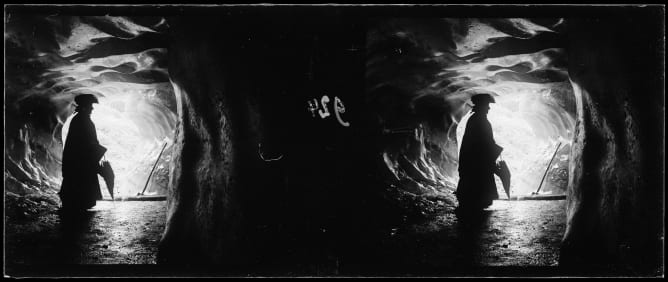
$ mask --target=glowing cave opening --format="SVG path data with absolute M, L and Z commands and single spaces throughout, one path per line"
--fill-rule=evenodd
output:
M 148 95 L 139 95 L 131 93 L 107 95 L 99 98 L 99 104 L 93 104 L 94 109 L 91 118 L 96 127 L 99 142 L 108 149 L 104 157 L 111 163 L 115 175 L 114 198 L 118 200 L 133 196 L 143 191 L 145 195 L 164 194 L 169 161 L 171 156 L 169 152 L 171 148 L 176 118 L 174 113 L 160 104 L 155 102 L 156 98 L 150 95 L 150 90 Z M 104 199 L 110 199 L 111 197 L 101 176 L 98 176 Z M 62 135 L 64 145 L 70 122 L 74 115 L 70 115 L 63 126 Z M 158 157 L 164 146 L 164 150 L 158 162 Z
M 574 123 L 572 115 L 555 103 L 548 91 L 537 89 L 521 89 L 517 88 L 513 91 L 496 96 L 496 103 L 490 104 L 488 119 L 492 126 L 495 141 L 504 148 L 499 159 L 505 160 L 511 172 L 511 180 L 510 191 L 511 197 L 518 196 L 527 196 L 541 188 L 539 194 L 564 193 L 567 181 L 568 161 Z M 457 126 L 457 134 L 458 153 L 468 119 L 471 115 L 470 106 L 464 105 L 469 112 L 461 119 Z M 499 178 L 495 177 L 500 198 L 507 198 Z

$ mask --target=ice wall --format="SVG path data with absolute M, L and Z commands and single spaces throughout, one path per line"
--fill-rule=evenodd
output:
M 397 179 L 419 180 L 418 186 L 443 191 L 455 189 L 458 180 L 457 163 L 459 142 L 472 104 L 467 100 L 475 93 L 490 93 L 496 97 L 497 103 L 492 105 L 489 118 L 493 126 L 497 142 L 505 148 L 502 156 L 509 164 L 513 178 L 512 190 L 519 194 L 527 194 L 538 189 L 541 178 L 558 143 L 564 145 L 550 174 L 560 167 L 564 171 L 574 127 L 575 105 L 568 77 L 563 37 L 563 19 L 437 19 L 407 19 L 385 19 L 373 21 L 368 33 L 367 92 L 370 100 L 380 105 L 376 113 L 393 145 L 386 147 L 385 159 L 390 169 Z M 556 192 L 562 193 L 565 187 L 552 185 Z M 406 175 L 421 174 L 417 179 Z
M 26 183 L 41 182 L 40 191 L 60 189 L 60 160 L 68 121 L 74 110 L 73 97 L 82 93 L 95 94 L 101 102 L 95 106 L 92 118 L 97 128 L 99 141 L 109 149 L 106 155 L 116 172 L 117 193 L 125 195 L 133 194 L 142 189 L 153 162 L 138 169 L 137 164 L 145 160 L 157 158 L 156 148 L 161 148 L 164 141 L 172 139 L 176 118 L 175 101 L 166 66 L 166 23 L 162 17 L 136 17 L 87 14 L 84 8 L 75 16 L 54 7 L 52 13 L 32 10 L 28 7 L 14 6 L 7 10 L 5 41 L 7 48 L 5 65 L 6 69 L 5 107 L 6 129 L 6 161 L 11 169 L 5 169 L 5 176 Z

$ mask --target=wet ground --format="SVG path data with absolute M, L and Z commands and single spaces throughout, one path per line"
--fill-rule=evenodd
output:
M 435 216 L 417 223 L 408 224 L 389 229 L 371 236 L 382 240 L 365 238 L 363 255 L 357 260 L 350 261 L 345 265 L 348 269 L 340 269 L 347 273 L 375 276 L 509 276 L 557 276 L 564 273 L 557 267 L 560 243 L 565 230 L 566 208 L 566 200 L 535 201 L 537 200 L 517 201 L 498 200 L 482 213 L 471 216 L 458 216 L 453 209 L 448 208 Z
M 7 268 L 30 273 L 32 269 L 38 274 L 40 270 L 77 265 L 121 264 L 155 264 L 158 243 L 164 229 L 166 212 L 165 201 L 128 201 L 124 202 L 98 201 L 97 205 L 84 214 L 75 216 L 63 216 L 56 210 L 49 211 L 32 220 L 6 221 L 5 243 Z
M 393 227 L 362 232 L 359 236 L 351 239 L 358 242 L 355 248 L 338 252 L 327 252 L 312 261 L 305 260 L 303 250 L 281 257 L 281 261 L 258 272 L 262 276 L 388 276 L 526 276 L 538 269 L 542 273 L 559 273 L 556 269 L 560 241 L 565 229 L 565 200 L 535 201 L 510 201 L 498 200 L 484 212 L 474 217 L 458 217 L 452 209 L 444 209 L 441 213 L 424 220 Z M 156 263 L 157 247 L 165 222 L 165 201 L 134 201 L 120 202 L 100 201 L 96 207 L 84 217 L 70 221 L 54 211 L 43 214 L 37 220 L 6 223 L 6 255 L 7 271 L 25 275 L 51 275 L 56 268 L 56 276 L 67 275 L 67 266 L 82 265 L 92 266 L 113 265 L 126 271 L 130 265 L 150 265 Z M 85 275 L 96 276 L 95 268 L 88 267 Z
M 416 257 L 421 252 L 432 256 L 421 256 L 417 264 L 429 265 L 436 269 L 440 265 L 493 266 L 548 267 L 557 265 L 558 259 L 559 244 L 565 229 L 565 200 L 559 201 L 495 201 L 493 205 L 481 214 L 467 218 L 462 218 L 450 213 L 439 216 L 434 220 L 411 226 L 404 231 L 403 240 L 407 240 L 411 237 L 422 238 L 415 247 Z M 443 241 L 452 243 L 444 244 Z

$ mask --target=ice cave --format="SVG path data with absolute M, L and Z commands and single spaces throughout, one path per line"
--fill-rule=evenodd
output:
M 565 200 L 562 222 L 565 226 L 556 245 L 559 271 L 586 269 L 597 275 L 614 271 L 644 275 L 662 269 L 664 234 L 664 48 L 664 10 L 653 7 L 566 8 L 509 7 L 446 7 L 397 13 L 362 7 L 177 7 L 123 7 L 13 6 L 5 9 L 5 221 L 27 220 L 42 210 L 58 210 L 63 146 L 74 110 L 73 97 L 86 92 L 99 98 L 92 115 L 99 142 L 108 148 L 105 158 L 113 165 L 116 181 L 113 200 L 100 176 L 104 201 L 116 205 L 150 196 L 163 197 L 165 211 L 155 262 L 168 266 L 218 265 L 244 273 L 259 265 L 271 265 L 289 257 L 324 257 L 333 275 L 346 270 L 351 275 L 397 274 L 405 265 L 363 242 L 381 240 L 374 233 L 387 227 L 393 237 L 399 225 L 452 211 L 457 206 L 458 152 L 474 93 L 488 93 L 496 98 L 488 117 L 512 176 L 509 199 L 497 177 L 500 201 L 508 205 L 541 198 Z M 411 268 L 401 275 L 441 274 L 433 261 Z M 385 258 L 389 264 L 356 266 L 367 258 Z M 270 266 L 259 275 L 274 275 Z M 539 212 L 528 208 L 520 213 Z

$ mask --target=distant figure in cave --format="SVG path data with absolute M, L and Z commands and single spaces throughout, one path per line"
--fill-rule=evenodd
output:
M 460 178 L 457 189 L 456 194 L 459 203 L 458 212 L 464 212 L 479 211 L 491 205 L 494 200 L 499 198 L 494 177 L 495 170 L 497 169 L 496 160 L 503 149 L 495 143 L 491 125 L 487 118 L 487 114 L 490 108 L 488 104 L 496 102 L 490 94 L 476 94 L 471 99 L 474 105 L 472 109 L 473 113 L 468 120 L 462 141 L 459 158 L 459 174 Z
M 62 204 L 62 210 L 66 212 L 79 212 L 96 206 L 96 201 L 102 199 L 100 188 L 97 175 L 100 170 L 99 162 L 106 150 L 98 141 L 95 126 L 90 118 L 93 108 L 93 103 L 98 103 L 97 98 L 91 94 L 82 94 L 75 97 L 75 102 L 77 106 L 75 110 L 76 114 L 71 121 L 68 133 L 65 142 L 62 160 L 62 172 L 63 180 L 59 194 Z

